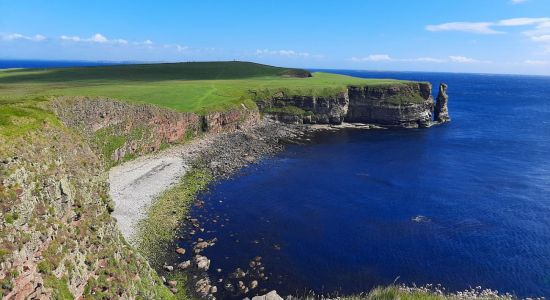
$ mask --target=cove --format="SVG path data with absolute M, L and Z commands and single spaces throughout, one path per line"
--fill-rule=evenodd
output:
M 235 269 L 251 270 L 250 262 L 260 255 L 263 269 L 249 272 L 263 273 L 267 280 L 259 280 L 258 291 L 276 289 L 281 295 L 309 293 L 344 294 L 356 293 L 395 282 L 409 284 L 441 284 L 451 291 L 478 286 L 516 294 L 521 297 L 550 295 L 550 165 L 550 77 L 540 77 L 457 74 L 358 72 L 340 71 L 340 73 L 363 77 L 386 77 L 430 81 L 436 86 L 435 78 L 449 84 L 451 123 L 429 129 L 387 130 L 346 130 L 316 133 L 308 144 L 288 146 L 285 151 L 242 170 L 232 178 L 214 183 L 198 198 L 204 201 L 204 207 L 192 209 L 191 216 L 203 222 L 205 230 L 192 238 L 217 239 L 216 244 L 202 252 L 213 261 L 208 272 L 213 283 L 222 279 L 220 295 L 231 296 L 222 286 L 228 282 L 236 284 L 236 280 L 230 278 Z M 191 241 L 185 237 L 177 243 L 187 247 Z M 253 279 L 243 278 L 246 284 Z

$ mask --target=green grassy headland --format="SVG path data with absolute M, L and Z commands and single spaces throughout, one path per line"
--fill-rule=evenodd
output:
M 287 95 L 307 95 L 324 96 L 333 95 L 344 90 L 348 85 L 373 85 L 403 84 L 407 82 L 384 79 L 364 79 L 341 75 L 317 72 L 308 77 L 309 71 L 297 69 L 282 68 L 247 62 L 194 62 L 186 63 L 146 64 L 67 68 L 29 69 L 12 69 L 0 70 L 0 135 L 11 136 L 33 129 L 53 117 L 45 108 L 44 103 L 53 96 L 78 96 L 103 97 L 139 103 L 149 103 L 181 111 L 203 114 L 213 111 L 223 111 L 244 104 L 248 107 L 261 97 L 269 96 L 282 91 Z

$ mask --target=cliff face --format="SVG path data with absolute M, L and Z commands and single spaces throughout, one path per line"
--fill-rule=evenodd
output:
M 44 122 L 41 127 L 16 138 L 0 137 L 0 298 L 11 299 L 85 299 L 89 298 L 98 299 L 170 299 L 171 294 L 145 259 L 126 243 L 111 215 L 113 204 L 109 197 L 106 169 L 120 161 L 157 150 L 171 143 L 178 143 L 204 132 L 232 131 L 255 123 L 260 118 L 257 110 L 244 108 L 203 116 L 177 112 L 150 105 L 134 105 L 107 99 L 97 100 L 82 98 L 60 98 L 51 102 L 50 108 L 62 122 Z
M 433 126 L 434 101 L 431 95 L 432 85 L 428 83 L 399 83 L 394 85 L 367 86 L 361 87 L 351 86 L 345 91 L 336 95 L 323 97 L 307 96 L 296 96 L 288 97 L 280 93 L 270 99 L 257 101 L 258 105 L 261 111 L 267 116 L 282 122 L 300 124 L 340 124 L 344 122 L 355 122 L 376 124 L 386 126 L 412 128 Z
M 352 87 L 348 88 L 350 101 L 348 113 L 345 119 L 348 122 L 354 122 L 380 124 L 382 125 L 412 128 L 417 127 L 427 127 L 431 125 L 434 104 L 431 94 L 431 85 L 427 83 L 413 83 L 415 84 L 400 85 L 385 87 Z
M 281 93 L 276 94 L 273 98 L 266 100 L 261 100 L 257 102 L 258 107 L 270 117 L 286 123 L 301 124 L 301 123 L 310 124 L 339 124 L 343 122 L 348 110 L 349 102 L 348 91 L 336 95 L 324 97 L 308 96 L 294 96 L 288 97 Z
M 62 122 L 71 128 L 79 130 L 89 141 L 95 152 L 103 156 L 110 165 L 141 155 L 159 150 L 171 144 L 184 142 L 204 132 L 218 133 L 224 131 L 233 131 L 245 126 L 250 126 L 259 120 L 259 114 L 257 110 L 243 107 L 225 112 L 214 112 L 202 116 L 192 113 L 178 112 L 152 105 L 144 104 L 137 105 L 109 99 L 71 98 L 66 97 L 55 100 L 52 104 L 53 109 Z

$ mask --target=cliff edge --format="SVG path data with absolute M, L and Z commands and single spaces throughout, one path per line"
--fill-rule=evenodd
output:
M 446 93 L 447 85 L 441 83 L 437 103 L 433 101 L 431 84 L 426 82 L 396 82 L 392 84 L 356 86 L 349 86 L 342 92 L 327 96 L 310 96 L 288 95 L 283 92 L 276 93 L 270 98 L 257 100 L 257 105 L 265 116 L 285 123 L 298 124 L 340 124 L 344 122 L 353 123 L 367 123 L 390 127 L 412 128 L 429 127 L 435 124 L 450 121 L 447 105 L 448 97 Z

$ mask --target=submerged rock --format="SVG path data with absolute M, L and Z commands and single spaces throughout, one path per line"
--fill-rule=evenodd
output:
M 229 276 L 236 279 L 242 278 L 246 276 L 246 274 L 242 269 L 238 268 Z
M 195 283 L 195 291 L 200 294 L 202 295 L 206 295 L 210 292 L 212 287 L 208 278 L 204 278 L 199 280 Z
M 198 269 L 206 271 L 209 269 L 210 264 L 210 260 L 205 256 L 200 255 L 196 255 L 194 258 L 194 261 Z
M 179 264 L 178 263 L 178 268 L 182 270 L 184 270 L 190 267 L 191 266 L 191 262 L 192 261 L 188 260 L 183 262 Z
M 251 281 L 249 285 L 250 289 L 255 289 L 258 285 L 258 281 L 254 280 L 252 281 Z

